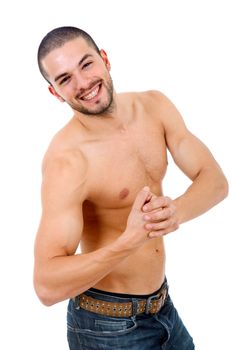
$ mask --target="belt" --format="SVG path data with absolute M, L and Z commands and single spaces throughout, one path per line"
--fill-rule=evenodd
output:
M 146 299 L 141 299 L 137 300 L 137 306 L 135 312 L 133 302 L 116 302 L 97 299 L 89 296 L 84 293 L 74 298 L 75 305 L 77 305 L 81 308 L 88 311 L 99 314 L 112 317 L 128 317 L 139 314 L 143 313 L 150 314 L 156 314 L 161 309 L 165 302 L 166 298 L 168 294 L 168 287 L 166 283 L 165 283 L 158 292 L 157 294 L 153 295 Z

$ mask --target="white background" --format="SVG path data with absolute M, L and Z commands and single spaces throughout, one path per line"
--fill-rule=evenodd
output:
M 1 284 L 0 310 L 1 326 L 0 349 L 67 349 L 66 336 L 66 301 L 49 308 L 40 304 L 34 292 L 32 282 L 33 258 L 33 244 L 40 216 L 40 168 L 43 155 L 52 136 L 72 115 L 71 110 L 48 94 L 46 83 L 40 75 L 37 68 L 36 55 L 39 42 L 46 33 L 57 26 L 70 25 L 80 27 L 91 34 L 99 46 L 107 51 L 112 65 L 112 75 L 117 91 L 157 89 L 165 93 L 176 105 L 192 132 L 202 139 L 211 150 L 223 169 L 231 185 L 232 179 L 232 155 L 233 141 L 231 120 L 233 116 L 232 89 L 233 79 L 232 61 L 233 27 L 231 1 L 180 0 L 176 1 L 161 0 L 129 1 L 81 1 L 77 0 L 55 1 L 8 1 L 0 8 L 1 42 L 1 125 L 0 129 L 1 175 L 0 190 L 1 212 Z M 201 217 L 183 225 L 180 230 L 166 237 L 167 253 L 167 274 L 173 299 L 184 321 L 194 338 L 198 350 L 232 349 L 232 253 L 232 198 L 230 194 L 225 201 Z M 170 161 L 164 188 L 165 194 L 174 197 L 182 193 L 190 183 Z

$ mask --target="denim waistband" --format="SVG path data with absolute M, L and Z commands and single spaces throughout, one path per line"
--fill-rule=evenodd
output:
M 168 288 L 167 280 L 166 277 L 160 288 L 154 292 L 150 294 L 146 295 L 126 294 L 120 293 L 115 293 L 99 290 L 100 289 L 91 288 L 84 292 L 84 294 L 93 298 L 106 301 L 113 302 L 129 302 L 136 299 L 139 300 L 154 298 L 156 298 L 156 296 L 160 294 L 160 291 L 164 288 Z

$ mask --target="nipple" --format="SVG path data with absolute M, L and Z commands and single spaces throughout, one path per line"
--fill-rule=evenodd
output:
M 126 188 L 125 188 L 120 192 L 119 197 L 120 199 L 124 199 L 128 196 L 129 192 L 130 191 Z

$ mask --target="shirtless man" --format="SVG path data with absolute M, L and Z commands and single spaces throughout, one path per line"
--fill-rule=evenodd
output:
M 49 83 L 49 91 L 61 101 L 69 104 L 74 113 L 72 119 L 54 137 L 44 158 L 43 167 L 42 201 L 43 209 L 35 245 L 35 266 L 34 279 L 35 289 L 42 303 L 49 305 L 68 299 L 68 340 L 70 349 L 119 349 L 143 350 L 170 349 L 187 350 L 194 349 L 193 341 L 178 315 L 168 294 L 165 273 L 165 257 L 163 236 L 177 229 L 179 225 L 200 215 L 225 198 L 228 190 L 227 182 L 219 166 L 205 145 L 187 130 L 183 120 L 176 108 L 162 93 L 154 91 L 116 94 L 109 72 L 110 64 L 106 53 L 98 48 L 90 36 L 81 30 L 73 27 L 62 27 L 51 31 L 41 42 L 38 53 L 38 61 L 41 73 Z M 172 199 L 163 195 L 162 182 L 167 166 L 167 148 L 176 164 L 192 181 L 191 186 L 178 198 Z M 81 252 L 76 252 L 80 244 Z

